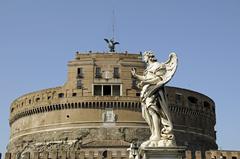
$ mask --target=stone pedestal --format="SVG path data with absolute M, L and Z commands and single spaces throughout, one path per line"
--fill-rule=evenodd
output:
M 177 146 L 178 147 L 147 147 L 143 148 L 140 150 L 140 154 L 143 158 L 144 159 L 181 159 L 185 158 L 185 152 L 186 148 L 185 147 L 181 147 Z

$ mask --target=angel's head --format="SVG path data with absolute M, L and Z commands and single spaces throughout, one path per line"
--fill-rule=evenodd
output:
M 151 62 L 156 62 L 157 60 L 153 52 L 151 51 L 145 51 L 143 55 L 143 58 L 144 62 L 148 63 Z

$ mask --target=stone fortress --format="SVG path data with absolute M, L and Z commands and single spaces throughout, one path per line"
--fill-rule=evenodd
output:
M 10 108 L 10 124 L 11 130 L 10 139 L 5 156 L 6 159 L 24 158 L 29 159 L 95 159 L 99 158 L 118 159 L 128 159 L 128 154 L 127 149 L 132 142 L 136 142 L 140 143 L 149 138 L 150 132 L 148 126 L 142 118 L 141 111 L 141 106 L 139 98 L 140 90 L 138 89 L 136 80 L 132 78 L 130 70 L 134 67 L 140 75 L 145 68 L 141 54 L 134 54 L 126 52 L 122 53 L 117 53 L 113 52 L 105 53 L 94 52 L 82 53 L 77 52 L 75 59 L 68 63 L 68 78 L 65 84 L 59 87 L 46 89 L 26 94 L 13 101 Z M 214 101 L 205 95 L 194 91 L 175 87 L 166 87 L 169 108 L 173 119 L 174 131 L 176 139 L 177 145 L 186 146 L 187 148 L 186 156 L 190 158 L 194 157 L 198 158 L 205 154 L 209 156 L 219 156 L 223 153 L 229 156 L 229 154 L 239 158 L 240 152 L 223 152 L 217 151 L 215 124 L 216 124 L 215 106 Z

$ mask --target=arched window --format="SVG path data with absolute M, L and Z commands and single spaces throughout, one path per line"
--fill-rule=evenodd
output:
M 197 104 L 198 100 L 196 97 L 190 96 L 188 98 L 189 102 L 193 104 Z
M 107 158 L 108 154 L 107 150 L 105 150 L 102 154 L 102 158 L 105 159 Z
M 210 109 L 210 103 L 209 103 L 206 101 L 204 101 L 204 108 Z
M 59 98 L 63 98 L 64 97 L 64 93 L 59 93 L 58 96 Z
M 38 96 L 36 99 L 36 102 L 39 102 L 40 100 L 40 98 Z

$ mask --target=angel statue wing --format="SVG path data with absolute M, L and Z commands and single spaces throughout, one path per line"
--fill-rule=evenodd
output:
M 170 52 L 169 59 L 164 63 L 166 67 L 166 72 L 162 77 L 163 81 L 160 81 L 159 84 L 163 83 L 164 84 L 168 83 L 171 79 L 175 73 L 177 68 L 178 59 L 176 53 L 172 52 L 171 54 Z
M 158 89 L 164 85 L 169 82 L 175 73 L 177 68 L 178 60 L 176 53 L 173 52 L 169 54 L 169 59 L 162 65 L 164 65 L 164 69 L 163 70 L 161 66 L 156 72 L 157 75 L 160 75 L 161 79 L 162 80 L 158 81 L 156 85 L 155 85 L 149 90 L 148 95 L 150 96 L 155 93 Z

